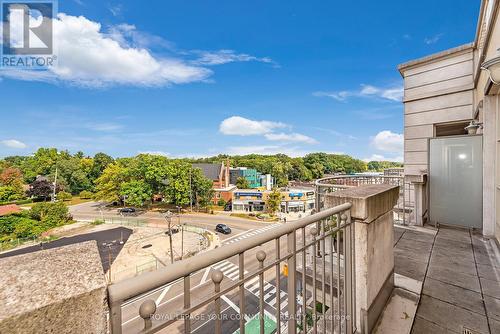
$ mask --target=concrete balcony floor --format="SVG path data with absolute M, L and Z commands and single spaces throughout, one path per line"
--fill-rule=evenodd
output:
M 463 333 L 465 327 L 473 333 L 500 333 L 500 254 L 495 241 L 486 239 L 474 231 L 444 227 L 437 229 L 432 227 L 416 228 L 395 227 L 394 242 L 395 268 L 395 290 L 379 322 L 376 333 Z

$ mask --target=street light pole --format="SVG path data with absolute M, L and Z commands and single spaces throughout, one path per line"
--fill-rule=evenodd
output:
M 193 202 L 192 185 L 192 170 L 193 170 L 191 166 L 190 173 L 190 210 L 192 213 L 193 209 Z
M 178 214 L 178 225 L 180 226 L 181 230 L 181 259 L 183 259 L 184 251 L 184 226 L 185 225 L 181 224 L 180 212 L 181 214 L 181 208 L 180 206 L 176 206 L 176 207 L 178 211 L 177 216 Z
M 170 254 L 171 262 L 173 265 L 174 261 L 173 246 L 172 240 L 172 236 L 171 223 L 172 213 L 169 211 L 166 212 L 165 218 L 168 224 L 168 231 L 170 247 Z
M 54 184 L 53 182 L 53 187 L 52 202 L 55 202 L 56 200 L 56 196 L 57 180 L 58 172 L 58 168 L 56 165 L 55 175 Z

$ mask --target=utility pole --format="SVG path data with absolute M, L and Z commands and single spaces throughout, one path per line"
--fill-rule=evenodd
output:
M 55 175 L 54 184 L 53 182 L 53 187 L 52 202 L 55 202 L 56 200 L 56 195 L 57 183 L 58 169 L 56 165 Z
M 192 172 L 193 168 L 191 166 L 190 173 L 190 211 L 193 212 L 193 199 L 192 182 Z
M 169 211 L 166 212 L 165 218 L 167 222 L 168 226 L 168 231 L 170 247 L 170 254 L 171 262 L 173 265 L 174 261 L 173 247 L 172 238 L 172 232 L 171 227 L 172 213 Z
M 177 212 L 178 221 L 178 225 L 181 229 L 181 259 L 183 259 L 184 251 L 184 226 L 185 225 L 181 224 L 181 220 L 180 216 L 181 212 L 181 208 L 180 206 L 176 206 L 178 213 Z

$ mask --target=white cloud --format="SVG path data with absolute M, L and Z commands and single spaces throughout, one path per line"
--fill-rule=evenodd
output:
M 271 141 L 294 142 L 298 142 L 308 144 L 316 144 L 318 143 L 315 139 L 305 135 L 298 133 L 268 133 L 264 135 L 266 139 L 270 140 Z
M 123 128 L 123 126 L 119 124 L 111 123 L 92 123 L 85 126 L 88 128 L 95 131 L 101 131 L 105 132 L 118 130 L 122 128 Z
M 121 15 L 123 11 L 123 5 L 119 4 L 115 4 L 117 5 L 109 5 L 108 9 L 112 14 L 112 15 L 116 17 Z
M 171 154 L 163 151 L 140 151 L 139 154 L 145 154 L 158 156 L 162 156 L 167 157 Z
M 54 21 L 54 39 L 58 53 L 58 60 L 56 65 L 43 72 L 39 71 L 6 70 L 2 71 L 3 75 L 16 79 L 26 80 L 56 82 L 66 82 L 81 86 L 98 87 L 115 85 L 163 86 L 167 85 L 187 83 L 206 80 L 213 72 L 209 69 L 198 66 L 191 65 L 180 59 L 155 56 L 143 48 L 125 46 L 118 41 L 117 32 L 114 33 L 115 39 L 101 31 L 101 25 L 82 16 L 77 17 L 60 13 Z
M 12 148 L 19 149 L 23 149 L 27 147 L 28 146 L 24 143 L 20 141 L 13 139 L 7 139 L 9 140 L 4 140 L 0 141 L 1 144 L 7 147 Z
M 290 125 L 280 122 L 261 120 L 253 120 L 238 116 L 233 116 L 223 120 L 219 126 L 219 130 L 222 134 L 229 135 L 249 136 L 256 135 L 264 136 L 266 140 L 285 143 L 289 143 L 293 142 L 307 144 L 315 144 L 319 143 L 313 138 L 299 133 L 274 132 L 278 129 L 291 128 Z
M 424 38 L 424 43 L 428 45 L 431 45 L 436 43 L 442 38 L 444 34 L 442 32 L 431 37 L 428 37 Z
M 222 121 L 219 127 L 220 132 L 226 135 L 238 135 L 242 136 L 257 135 L 264 135 L 270 133 L 275 129 L 288 127 L 289 126 L 281 122 L 265 121 L 261 121 L 251 120 L 243 117 L 237 116 L 232 116 Z
M 402 156 L 392 157 L 388 157 L 378 154 L 373 154 L 372 156 L 364 159 L 362 160 L 366 162 L 375 161 L 388 161 L 399 162 L 403 162 L 403 158 Z
M 401 86 L 390 88 L 380 88 L 370 85 L 362 85 L 362 88 L 360 92 L 361 96 L 377 96 L 386 99 L 399 102 L 402 100 L 404 91 L 403 87 Z
M 233 50 L 220 50 L 216 51 L 198 51 L 199 58 L 193 61 L 194 64 L 203 65 L 218 65 L 235 62 L 246 62 L 253 61 L 273 64 L 277 65 L 271 58 L 267 57 L 257 57 L 242 53 L 238 54 Z
M 285 154 L 291 157 L 298 157 L 306 155 L 308 152 L 296 147 L 292 147 L 276 145 L 250 145 L 248 146 L 236 146 L 228 147 L 224 152 L 224 154 L 234 155 L 238 155 L 259 154 L 266 155 Z
M 353 92 L 346 91 L 332 92 L 319 91 L 313 93 L 313 96 L 322 97 L 329 97 L 339 101 L 343 101 L 347 99 L 348 97 L 353 96 Z
M 324 91 L 318 91 L 313 93 L 313 96 L 322 97 L 327 97 L 332 98 L 338 101 L 344 101 L 351 97 L 374 97 L 392 101 L 400 102 L 402 99 L 404 90 L 402 85 L 385 88 L 378 87 L 371 85 L 361 85 L 361 89 L 357 90 L 347 91 L 334 91 L 330 92 Z
M 380 132 L 372 139 L 372 143 L 375 148 L 381 151 L 397 153 L 402 153 L 404 145 L 404 135 L 402 134 L 394 133 L 388 130 L 385 130 Z

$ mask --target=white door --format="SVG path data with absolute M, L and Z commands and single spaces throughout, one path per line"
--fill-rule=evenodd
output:
M 446 137 L 434 138 L 430 140 L 429 171 L 430 177 L 429 181 L 430 193 L 429 206 L 430 222 L 465 227 L 482 228 L 482 136 L 459 136 L 457 137 Z

